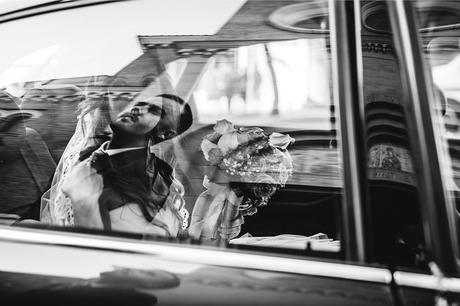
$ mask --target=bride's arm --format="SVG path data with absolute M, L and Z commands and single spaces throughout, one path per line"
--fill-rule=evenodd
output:
M 65 195 L 69 197 L 72 203 L 74 213 L 75 225 L 77 226 L 103 229 L 103 225 L 98 201 L 103 189 L 103 179 L 101 175 L 97 174 L 96 170 L 91 167 L 87 161 L 83 161 L 74 167 L 64 181 L 62 186 L 62 190 Z
M 192 213 L 191 223 L 189 229 L 189 234 L 196 239 L 200 238 L 207 239 L 218 239 L 220 238 L 229 240 L 237 236 L 241 230 L 241 226 L 245 220 L 238 210 L 242 200 L 228 184 L 218 184 L 209 182 L 205 182 L 204 186 L 208 189 L 199 195 L 195 203 Z
M 171 237 L 177 237 L 188 222 L 189 215 L 185 208 L 185 202 L 183 198 L 184 192 L 182 184 L 175 179 L 170 187 L 169 194 L 159 211 L 155 212 L 153 220 L 149 222 L 144 216 L 138 204 L 134 203 L 129 203 L 110 211 L 110 217 L 112 230 L 117 231 L 125 231 L 153 235 L 157 235 Z
M 137 203 L 129 203 L 110 211 L 111 226 L 113 231 L 127 232 L 131 232 L 145 235 L 145 234 L 169 237 L 176 237 L 178 232 L 177 230 L 180 225 L 179 219 L 171 211 L 169 207 L 165 207 L 159 211 L 152 222 L 148 222 L 143 215 Z

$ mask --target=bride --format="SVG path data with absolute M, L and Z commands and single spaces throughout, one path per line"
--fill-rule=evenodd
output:
M 137 96 L 120 112 L 120 105 L 125 106 L 127 101 L 114 101 L 108 94 L 101 97 L 88 97 L 80 106 L 80 115 L 76 130 L 67 147 L 59 163 L 50 189 L 42 198 L 41 221 L 62 226 L 79 226 L 97 228 L 108 230 L 149 233 L 176 237 L 187 226 L 188 213 L 184 207 L 183 195 L 184 191 L 180 182 L 175 179 L 172 160 L 166 160 L 160 155 L 152 153 L 159 144 L 180 134 L 190 127 L 192 120 L 190 108 L 180 97 L 168 94 L 153 96 L 151 90 L 146 90 Z

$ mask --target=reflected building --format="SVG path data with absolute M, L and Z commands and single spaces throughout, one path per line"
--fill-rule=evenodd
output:
M 362 37 L 363 79 L 364 84 L 363 91 L 368 153 L 368 178 L 372 180 L 387 181 L 415 185 L 413 169 L 410 152 L 410 147 L 405 116 L 405 108 L 399 68 L 393 44 L 393 39 L 385 4 L 381 2 L 367 2 L 362 7 Z

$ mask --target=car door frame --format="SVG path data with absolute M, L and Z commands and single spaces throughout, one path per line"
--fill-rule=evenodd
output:
M 433 82 L 423 58 L 414 7 L 411 1 L 395 0 L 387 0 L 387 5 L 395 41 L 395 50 L 400 61 L 400 70 L 403 83 L 403 88 L 407 88 L 404 98 L 407 102 L 408 129 L 413 155 L 414 167 L 417 174 L 424 233 L 429 263 L 430 272 L 410 272 L 401 267 L 396 268 L 393 274 L 395 284 L 403 288 L 426 289 L 435 292 L 440 296 L 449 293 L 460 293 L 459 262 L 459 253 L 456 212 L 452 198 L 448 196 L 446 177 L 443 172 L 442 165 L 442 159 L 448 156 L 442 135 L 433 119 L 436 115 L 434 106 L 436 102 L 433 87 Z

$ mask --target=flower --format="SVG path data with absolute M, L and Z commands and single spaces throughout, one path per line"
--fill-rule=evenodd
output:
M 214 127 L 214 131 L 203 138 L 201 145 L 201 149 L 206 160 L 212 165 L 220 169 L 225 171 L 228 175 L 233 176 L 240 182 L 252 184 L 256 183 L 265 184 L 269 184 L 281 187 L 284 186 L 292 172 L 292 159 L 289 153 L 285 148 L 295 140 L 289 136 L 275 132 L 268 136 L 264 133 L 263 129 L 256 127 L 241 127 L 237 128 L 229 121 L 224 119 L 218 121 Z M 270 182 L 259 182 L 264 176 L 270 178 Z
M 209 160 L 209 154 L 210 150 L 217 148 L 219 147 L 214 143 L 205 138 L 205 139 L 202 140 L 201 145 L 201 149 L 206 160 Z
M 212 132 L 214 133 L 209 134 L 204 137 L 204 139 L 206 139 L 215 144 L 217 143 L 219 139 L 222 135 L 216 132 Z
M 235 131 L 234 124 L 231 122 L 225 119 L 221 119 L 223 120 L 218 120 L 213 129 L 214 129 L 215 132 L 222 135 L 227 133 Z
M 224 154 L 228 153 L 231 150 L 235 150 L 238 146 L 239 145 L 238 138 L 238 133 L 236 132 L 230 132 L 223 134 L 220 138 L 217 143 L 217 146 L 221 149 Z
M 244 200 L 238 210 L 244 215 L 254 215 L 257 211 L 257 207 L 265 206 L 277 189 L 283 187 L 292 173 L 292 159 L 287 149 L 288 145 L 295 141 L 290 136 L 275 132 L 268 137 L 260 127 L 243 127 L 235 128 L 232 122 L 224 119 L 218 121 L 214 127 L 214 131 L 203 138 L 201 146 L 205 159 L 216 169 L 225 170 L 224 175 L 230 177 L 229 181 L 234 183 L 239 182 L 231 188 L 237 188 L 244 195 Z
M 247 135 L 247 136 L 249 139 L 249 141 L 251 141 L 265 136 L 263 129 L 262 129 L 258 127 L 243 127 L 239 129 L 241 133 Z
M 212 165 L 218 165 L 221 161 L 224 156 L 224 155 L 221 149 L 219 148 L 213 148 L 209 151 L 208 155 L 208 159 L 207 159 L 210 163 Z
M 260 174 L 262 175 L 258 176 L 254 183 L 258 183 L 260 184 L 264 183 L 265 184 L 276 185 L 277 183 L 270 175 L 264 174 Z
M 294 141 L 294 139 L 288 135 L 275 132 L 270 135 L 269 140 L 270 144 L 280 149 L 281 149 L 285 150 L 289 144 L 293 143 Z
M 255 182 L 257 184 L 255 188 L 253 188 L 254 195 L 257 197 L 263 198 L 267 198 L 274 194 L 276 192 L 277 188 L 277 183 L 271 176 L 266 174 L 263 174 L 258 177 L 257 178 Z

